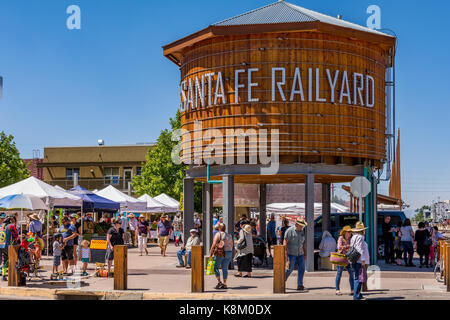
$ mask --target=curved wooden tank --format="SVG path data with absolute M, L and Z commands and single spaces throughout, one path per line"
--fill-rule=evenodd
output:
M 189 79 L 192 85 L 191 103 L 182 114 L 182 128 L 193 134 L 195 121 L 201 121 L 203 131 L 211 128 L 220 130 L 225 137 L 227 129 L 279 130 L 280 159 L 284 162 L 297 162 L 299 155 L 302 162 L 314 162 L 316 157 L 344 157 L 358 160 L 367 159 L 377 166 L 386 158 L 385 133 L 385 80 L 386 54 L 381 47 L 364 41 L 358 41 L 332 35 L 308 32 L 255 34 L 240 36 L 224 36 L 198 42 L 185 51 L 181 64 L 181 77 L 186 97 L 182 100 L 186 101 L 189 94 Z M 225 94 L 225 99 L 219 98 L 214 106 L 214 97 L 219 71 L 222 75 Z M 260 101 L 248 101 L 248 69 L 259 69 L 251 71 L 251 83 L 258 84 L 252 87 L 252 98 Z M 299 68 L 303 92 L 302 98 L 298 77 L 294 88 L 298 91 L 291 97 L 296 68 Z M 212 105 L 208 106 L 208 75 L 211 71 L 215 73 L 211 78 L 211 96 Z M 239 75 L 239 101 L 235 103 L 236 70 L 240 70 Z M 204 107 L 195 86 L 197 80 L 200 89 L 204 80 Z M 283 80 L 283 70 L 272 68 L 285 68 L 285 84 L 281 86 L 284 100 L 277 83 Z M 184 159 L 193 157 L 194 149 L 184 151 Z M 331 85 L 336 78 L 333 100 Z M 345 84 L 344 72 L 347 72 L 348 88 Z M 203 141 L 202 149 L 212 141 Z M 372 97 L 372 78 L 374 87 L 374 97 Z M 354 83 L 355 72 L 364 76 L 357 76 Z M 275 87 L 275 102 L 272 96 Z M 197 98 L 197 108 L 193 108 Z M 344 94 L 341 101 L 341 89 Z

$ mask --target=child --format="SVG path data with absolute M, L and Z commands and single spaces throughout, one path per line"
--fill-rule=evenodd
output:
M 56 234 L 55 236 L 55 240 L 53 244 L 53 268 L 52 273 L 54 274 L 58 274 L 58 268 L 61 263 L 61 256 L 62 250 L 64 246 L 62 240 L 63 239 L 62 234 Z
M 89 249 L 90 242 L 86 240 L 83 240 L 81 243 L 82 246 L 81 251 L 81 260 L 83 264 L 83 271 L 82 276 L 87 276 L 87 266 L 91 259 L 91 255 L 90 248 Z

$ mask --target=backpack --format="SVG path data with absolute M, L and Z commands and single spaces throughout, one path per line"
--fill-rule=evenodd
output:
M 219 240 L 217 244 L 216 245 L 214 252 L 214 256 L 219 257 L 225 257 L 225 243 L 223 239 L 222 238 L 222 232 L 220 232 L 219 235 Z M 226 235 L 224 232 L 223 235 L 224 233 L 226 237 Z

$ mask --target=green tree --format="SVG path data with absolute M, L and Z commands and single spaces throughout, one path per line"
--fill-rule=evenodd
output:
M 142 169 L 142 175 L 134 177 L 132 184 L 137 195 L 147 194 L 154 197 L 164 192 L 178 201 L 183 190 L 183 180 L 186 176 L 186 166 L 182 164 L 177 164 L 172 161 L 172 150 L 177 146 L 178 142 L 172 140 L 172 133 L 176 130 L 181 128 L 181 112 L 178 110 L 175 118 L 170 119 L 171 130 L 166 129 L 162 130 L 156 143 L 149 151 L 146 158 L 146 162 Z M 202 194 L 201 183 L 196 182 L 194 188 L 195 199 L 194 200 L 196 212 L 201 212 Z
M 425 216 L 424 211 L 427 210 L 431 210 L 431 207 L 429 206 L 423 206 L 419 209 L 417 209 L 415 210 L 416 214 L 413 219 L 416 223 L 423 222 L 425 221 Z
M 29 172 L 25 163 L 20 157 L 20 155 L 14 141 L 14 137 L 11 135 L 5 135 L 7 134 L 1 130 L 0 135 L 0 187 L 4 187 L 22 180 L 29 177 Z

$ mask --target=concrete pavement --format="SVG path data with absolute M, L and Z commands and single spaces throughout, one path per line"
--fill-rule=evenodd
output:
M 39 273 L 39 278 L 28 282 L 26 288 L 8 288 L 6 282 L 0 282 L 0 296 L 11 295 L 25 298 L 38 297 L 45 299 L 129 299 L 135 300 L 148 299 L 256 299 L 265 300 L 269 299 L 334 300 L 350 300 L 348 274 L 344 273 L 341 282 L 341 291 L 346 294 L 342 296 L 335 296 L 335 272 L 322 272 L 306 273 L 304 283 L 308 291 L 300 293 L 295 290 L 296 286 L 297 272 L 293 273 L 287 282 L 286 295 L 273 295 L 272 290 L 273 280 L 272 275 L 274 271 L 265 269 L 255 269 L 252 278 L 234 278 L 235 271 L 230 270 L 228 282 L 229 290 L 218 290 L 214 289 L 217 282 L 214 276 L 205 276 L 205 293 L 199 294 L 190 294 L 190 270 L 183 268 L 175 268 L 178 263 L 176 256 L 177 248 L 171 243 L 168 248 L 166 257 L 160 256 L 160 249 L 153 243 L 149 247 L 149 256 L 139 256 L 137 249 L 129 249 L 128 258 L 128 290 L 123 292 L 113 292 L 113 279 L 92 277 L 84 278 L 68 287 L 66 283 L 53 284 L 49 281 L 52 259 L 44 257 L 42 263 L 44 269 Z M 440 284 L 434 280 L 432 269 L 424 269 L 390 266 L 386 266 L 381 263 L 380 267 L 382 271 L 370 280 L 369 287 L 370 291 L 365 294 L 368 299 L 412 299 L 416 300 L 431 299 L 450 299 L 450 294 L 444 291 Z M 95 264 L 90 264 L 88 274 L 94 274 Z M 82 263 L 77 263 L 80 268 Z

